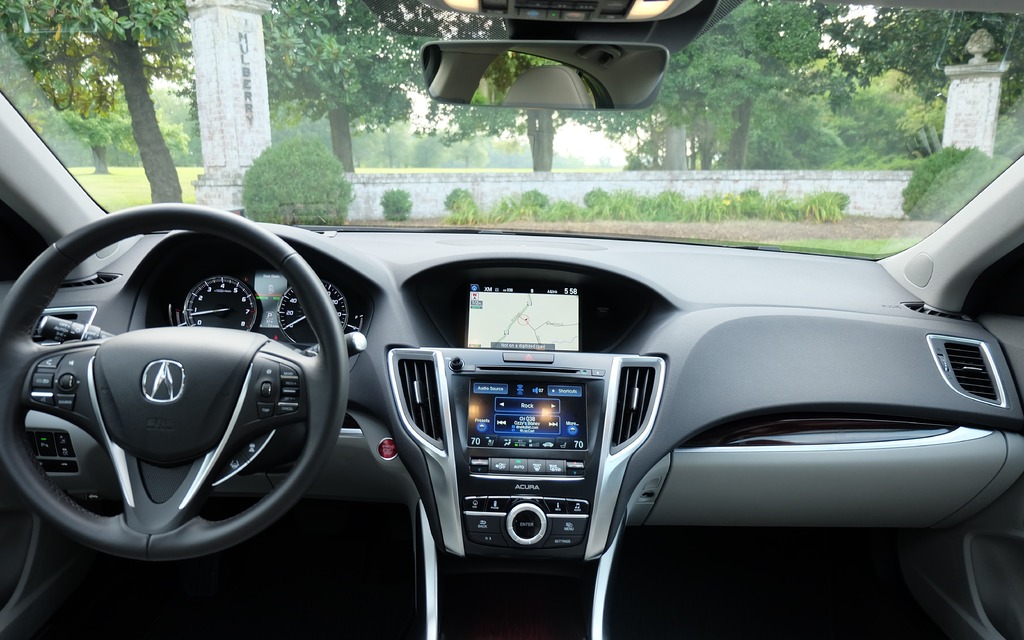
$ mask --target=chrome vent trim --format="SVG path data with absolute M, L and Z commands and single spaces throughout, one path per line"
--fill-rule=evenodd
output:
M 963 314 L 945 311 L 931 306 L 921 302 L 906 302 L 901 304 L 906 309 L 929 316 L 950 319 L 970 321 L 969 317 Z
M 982 341 L 959 337 L 939 335 L 929 335 L 928 340 L 935 362 L 946 383 L 956 392 L 970 399 L 987 404 L 1005 408 L 1007 404 L 1002 382 L 995 366 L 988 344 Z
M 616 404 L 612 441 L 612 448 L 620 446 L 635 436 L 646 419 L 650 409 L 655 383 L 656 373 L 653 366 L 622 366 Z
M 441 414 L 442 410 L 438 388 L 436 367 L 433 360 L 402 358 L 397 361 L 397 369 L 405 408 L 411 421 L 419 432 L 434 443 L 439 448 L 443 449 L 444 438 Z
M 98 273 L 89 277 L 80 279 L 63 281 L 59 286 L 61 288 L 71 288 L 91 286 L 106 284 L 120 278 L 122 274 L 112 273 Z

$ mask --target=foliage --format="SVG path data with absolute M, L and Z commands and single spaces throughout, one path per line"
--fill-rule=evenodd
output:
M 384 192 L 380 200 L 380 204 L 382 208 L 384 219 L 390 221 L 404 221 L 409 218 L 412 208 L 412 201 L 409 192 L 403 189 L 389 189 Z
M 264 21 L 268 68 L 268 83 L 272 100 L 293 102 L 308 117 L 314 120 L 327 117 L 331 126 L 333 151 L 349 172 L 354 171 L 352 148 L 352 133 L 365 129 L 382 127 L 407 118 L 411 108 L 408 92 L 396 89 L 403 86 L 411 86 L 418 73 L 417 47 L 412 39 L 387 31 L 361 1 L 340 3 L 335 0 L 316 0 L 305 2 L 275 0 Z
M 606 191 L 597 187 L 584 195 L 582 206 L 567 200 L 550 201 L 537 191 L 527 192 L 517 197 L 505 197 L 491 210 L 479 211 L 474 204 L 472 211 L 454 209 L 454 204 L 463 195 L 455 196 L 456 190 L 448 195 L 453 207 L 445 206 L 451 212 L 445 222 L 454 225 L 498 224 L 519 221 L 587 221 L 600 220 L 646 222 L 684 222 L 707 223 L 746 219 L 794 222 L 799 221 L 828 223 L 842 220 L 850 198 L 845 194 L 833 192 L 819 192 L 795 199 L 776 193 L 762 194 L 756 191 L 746 191 L 740 194 L 705 195 L 690 199 L 670 190 L 653 195 L 644 195 L 628 190 Z
M 351 185 L 346 178 L 344 168 L 325 146 L 313 138 L 293 138 L 267 148 L 255 161 L 244 177 L 243 202 L 246 209 L 246 215 L 254 220 L 290 224 L 335 225 L 343 224 L 353 197 Z
M 908 218 L 946 221 L 980 192 L 992 179 L 1008 166 L 1008 161 L 990 158 L 976 149 L 960 149 L 949 147 L 920 161 L 903 193 L 903 209 Z
M 0 7 L 0 32 L 20 35 L 9 40 L 49 101 L 59 110 L 71 111 L 85 118 L 102 116 L 113 110 L 123 95 L 133 124 L 132 130 L 149 177 L 153 201 L 181 201 L 181 190 L 170 154 L 159 127 L 150 95 L 150 86 L 156 78 L 182 85 L 191 85 L 190 35 L 185 4 L 179 0 L 97 0 L 93 2 L 63 2 L 59 0 L 39 0 L 32 2 L 6 3 Z

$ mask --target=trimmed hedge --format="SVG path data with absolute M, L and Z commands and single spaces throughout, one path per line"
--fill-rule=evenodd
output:
M 344 165 L 317 139 L 300 137 L 278 143 L 268 148 L 256 159 L 244 178 L 243 195 L 246 217 L 257 221 L 304 225 L 344 225 L 353 196 L 352 186 L 345 176 Z

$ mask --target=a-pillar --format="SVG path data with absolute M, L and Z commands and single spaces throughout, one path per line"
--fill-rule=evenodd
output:
M 204 172 L 194 184 L 197 204 L 238 211 L 242 208 L 242 188 L 244 176 L 253 161 L 271 142 L 265 51 L 261 16 L 270 10 L 270 0 L 185 0 L 191 20 L 196 83 L 196 97 L 201 138 Z
M 950 80 L 942 142 L 944 147 L 954 147 L 962 149 L 977 148 L 991 157 L 994 153 L 1000 98 L 1001 82 L 1007 68 L 1003 63 L 989 63 L 985 55 L 995 46 L 991 36 L 983 29 L 972 36 L 966 48 L 974 56 L 967 64 L 947 66 L 944 72 Z

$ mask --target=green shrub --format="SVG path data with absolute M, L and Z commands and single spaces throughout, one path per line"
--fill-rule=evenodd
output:
M 529 190 L 521 195 L 519 200 L 520 204 L 524 209 L 541 210 L 548 208 L 550 205 L 550 198 L 545 194 L 537 190 Z
M 810 194 L 801 199 L 798 206 L 805 220 L 816 222 L 837 222 L 843 219 L 846 208 L 849 204 L 849 196 L 843 193 L 835 192 L 819 192 L 821 193 Z
M 607 208 L 611 197 L 608 192 L 600 188 L 595 188 L 585 194 L 583 200 L 585 207 L 592 210 L 602 210 Z
M 402 189 L 389 189 L 384 192 L 380 200 L 380 204 L 383 211 L 384 219 L 390 221 L 404 221 L 409 218 L 412 208 L 412 202 L 410 194 L 406 191 Z
M 344 223 L 353 198 L 352 187 L 347 179 L 341 162 L 317 139 L 299 137 L 278 143 L 264 150 L 245 175 L 243 186 L 243 203 L 247 217 L 257 221 L 315 225 L 339 225 Z
M 1010 164 L 1004 160 L 990 158 L 976 149 L 964 150 L 950 147 L 919 161 L 907 186 L 903 192 L 903 209 L 908 218 L 946 221 L 970 201 L 1000 172 Z
M 476 204 L 472 194 L 469 190 L 462 188 L 455 188 L 447 194 L 444 202 L 444 206 L 447 211 L 451 213 L 466 209 L 468 207 L 476 208 Z

